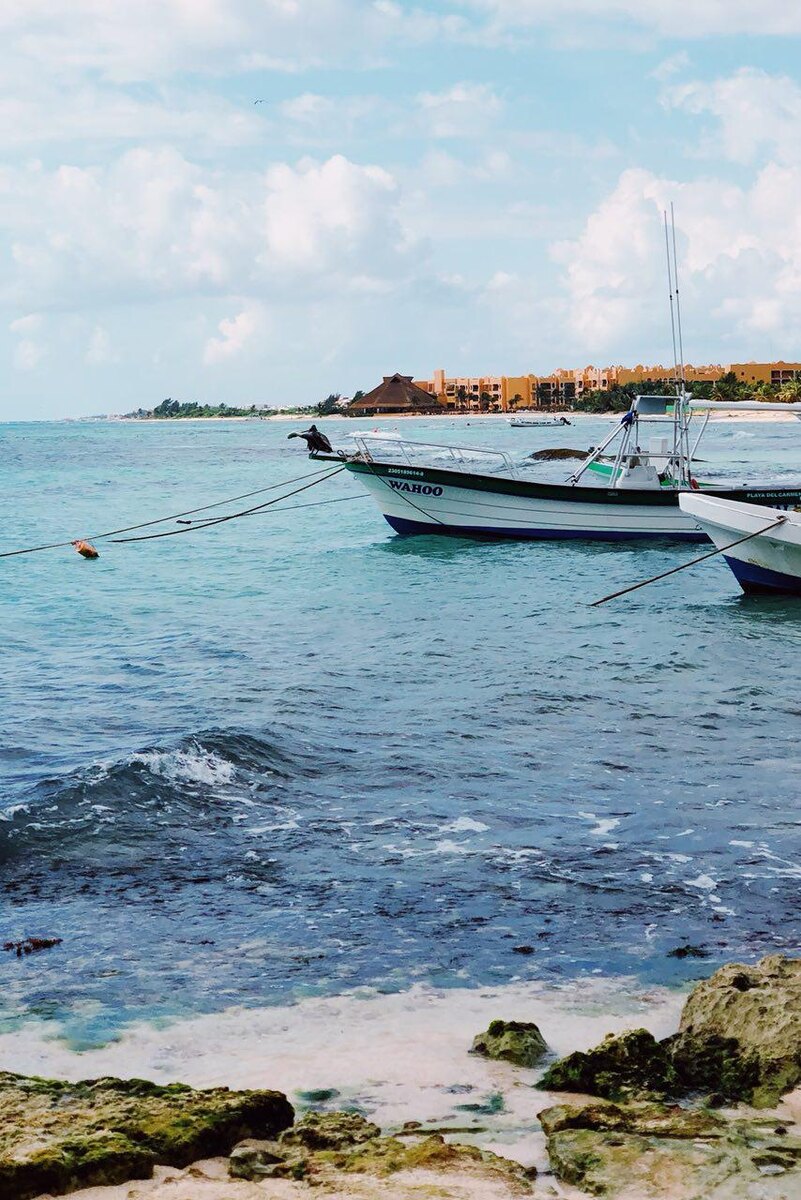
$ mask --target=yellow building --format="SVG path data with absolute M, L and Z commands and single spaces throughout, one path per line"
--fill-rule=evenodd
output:
M 801 363 L 790 363 L 780 361 L 772 363 L 762 363 L 750 362 L 730 364 L 728 370 L 734 373 L 738 379 L 749 384 L 758 383 L 780 386 L 784 383 L 801 378 Z
M 620 365 L 599 367 L 593 365 L 571 370 L 562 369 L 540 376 L 533 374 L 509 376 L 447 377 L 443 369 L 436 370 L 431 380 L 415 380 L 415 385 L 436 398 L 446 409 L 466 411 L 514 411 L 528 408 L 567 406 L 588 391 L 611 391 L 626 384 L 647 387 L 654 384 L 676 382 L 676 367 L 639 364 L 631 368 Z M 760 383 L 777 386 L 794 379 L 801 379 L 801 363 L 778 362 L 770 363 L 735 363 L 728 366 L 713 364 L 699 366 L 685 365 L 685 376 L 688 382 L 714 382 L 729 370 L 747 384 Z

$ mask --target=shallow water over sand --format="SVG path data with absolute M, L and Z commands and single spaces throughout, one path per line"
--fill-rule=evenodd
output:
M 498 543 L 396 537 L 344 474 L 296 501 L 332 498 L 348 502 L 242 519 L 208 531 L 129 546 L 105 546 L 96 564 L 63 550 L 0 562 L 4 626 L 0 691 L 0 878 L 4 936 L 61 935 L 63 946 L 30 958 L 0 957 L 0 1014 L 6 1030 L 34 1018 L 78 1048 L 101 1045 L 133 1023 L 276 1004 L 363 987 L 400 994 L 416 983 L 440 988 L 563 983 L 601 975 L 680 985 L 726 959 L 799 948 L 799 820 L 797 806 L 801 609 L 796 602 L 743 600 L 728 570 L 716 560 L 596 611 L 586 601 L 691 557 L 687 548 Z M 2 426 L 3 547 L 83 535 L 305 474 L 311 468 L 283 423 Z M 715 424 L 704 448 L 709 473 L 792 478 L 801 424 Z M 590 418 L 567 430 L 511 430 L 503 423 L 404 422 L 404 433 L 529 449 L 597 442 L 610 425 Z M 706 958 L 668 957 L 688 941 Z

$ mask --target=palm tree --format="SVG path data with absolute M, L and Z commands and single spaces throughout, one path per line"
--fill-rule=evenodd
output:
M 777 401 L 784 403 L 798 403 L 801 399 L 801 381 L 797 378 L 783 383 L 776 397 Z

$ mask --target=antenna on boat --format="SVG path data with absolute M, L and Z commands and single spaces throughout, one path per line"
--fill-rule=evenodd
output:
M 669 293 L 669 298 L 674 365 L 674 371 L 678 372 L 678 357 L 676 327 L 676 319 L 674 305 L 674 294 L 670 247 L 667 210 L 663 211 Z
M 679 288 L 678 277 L 675 218 L 673 202 L 671 201 L 670 207 L 672 231 L 673 271 L 675 286 L 676 312 L 676 320 L 678 335 L 681 383 L 683 392 L 685 388 L 685 370 Z

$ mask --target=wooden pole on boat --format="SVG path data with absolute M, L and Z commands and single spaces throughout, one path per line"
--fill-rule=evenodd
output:
M 718 549 L 717 548 L 683 564 L 610 594 L 590 604 L 590 607 L 597 607 L 609 601 L 634 591 L 698 564 L 762 534 L 783 523 L 787 520 L 787 516 L 783 513 L 779 518 L 763 528 L 738 539 Z

